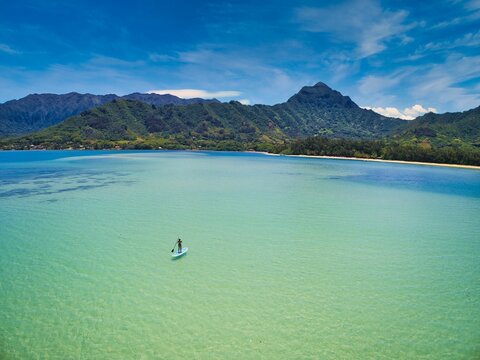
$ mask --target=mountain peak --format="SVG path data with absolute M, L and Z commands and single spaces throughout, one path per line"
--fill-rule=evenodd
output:
M 322 82 L 319 82 L 317 83 L 312 87 L 317 88 L 324 88 L 330 90 L 334 91 L 333 90 L 332 88 L 331 88 L 326 84 Z
M 315 105 L 322 106 L 330 106 L 350 108 L 355 108 L 359 107 L 347 96 L 344 96 L 339 92 L 331 88 L 323 82 L 319 82 L 312 86 L 306 86 L 301 89 L 298 93 L 291 97 L 288 101 L 289 103 L 294 102 L 305 104 Z

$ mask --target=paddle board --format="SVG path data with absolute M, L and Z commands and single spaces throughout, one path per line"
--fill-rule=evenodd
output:
M 188 251 L 188 247 L 183 247 L 181 252 L 175 251 L 172 255 L 173 258 L 175 258 L 179 257 L 183 255 Z

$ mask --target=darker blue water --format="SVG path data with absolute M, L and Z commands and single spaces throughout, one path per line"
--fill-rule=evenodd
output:
M 480 198 L 480 170 L 388 163 L 365 162 L 346 160 L 281 157 L 276 157 L 255 153 L 223 152 L 206 151 L 202 152 L 168 151 L 141 151 L 152 156 L 178 156 L 195 154 L 217 158 L 231 158 L 233 162 L 238 157 L 248 157 L 267 164 L 273 162 L 286 162 L 303 163 L 309 167 L 330 166 L 346 169 L 354 175 L 347 174 L 342 176 L 338 176 L 338 180 L 361 183 L 373 186 L 383 186 Z M 75 185 L 62 191 L 86 190 L 101 186 L 106 186 L 111 183 L 112 175 L 119 182 L 124 174 L 117 172 L 113 175 L 107 168 L 103 171 L 88 171 L 83 167 L 77 167 L 73 164 L 50 161 L 71 157 L 84 157 L 117 154 L 134 154 L 140 151 L 4 151 L 0 151 L 0 197 L 21 196 L 35 195 L 48 193 L 52 182 L 59 178 L 70 177 Z M 7 185 L 21 185 L 23 181 L 31 186 L 5 189 Z
M 123 183 L 127 184 L 130 182 L 123 179 L 127 174 L 126 172 L 113 171 L 106 168 L 102 170 L 90 170 L 78 166 L 74 163 L 53 161 L 59 159 L 79 156 L 84 157 L 113 154 L 119 152 L 111 151 L 0 151 L 0 198 L 19 197 L 25 197 L 56 194 L 75 191 L 84 191 L 117 183 Z M 58 184 L 63 184 L 59 189 Z
M 373 186 L 390 187 L 419 191 L 439 193 L 471 197 L 480 198 L 480 170 L 409 164 L 405 164 L 382 162 L 377 162 L 337 159 L 328 159 L 293 157 L 277 157 L 277 161 L 294 162 L 302 162 L 308 167 L 325 166 L 348 170 L 347 174 L 343 175 L 337 175 L 333 178 L 343 181 L 360 183 Z
M 480 198 L 480 171 L 478 170 L 417 165 L 363 162 L 351 165 L 361 168 L 361 174 L 352 176 L 348 176 L 342 179 L 377 186 L 384 186 L 414 190 L 472 197 Z

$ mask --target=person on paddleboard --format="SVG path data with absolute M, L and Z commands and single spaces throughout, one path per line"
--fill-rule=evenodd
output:
M 182 240 L 179 238 L 178 237 L 177 243 L 178 249 L 178 253 L 181 253 L 182 251 Z

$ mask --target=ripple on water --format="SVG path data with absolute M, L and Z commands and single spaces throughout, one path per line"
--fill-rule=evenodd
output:
M 0 152 L 0 324 L 0 358 L 134 358 L 286 358 L 364 359 L 381 358 L 470 359 L 480 352 L 480 287 L 479 278 L 480 230 L 479 172 L 358 162 L 297 159 L 244 154 L 169 152 L 159 153 L 117 154 L 93 158 L 73 152 L 77 159 L 63 154 L 40 154 L 44 160 L 28 159 L 4 162 Z M 180 261 L 171 261 L 170 250 L 179 235 L 191 251 Z

